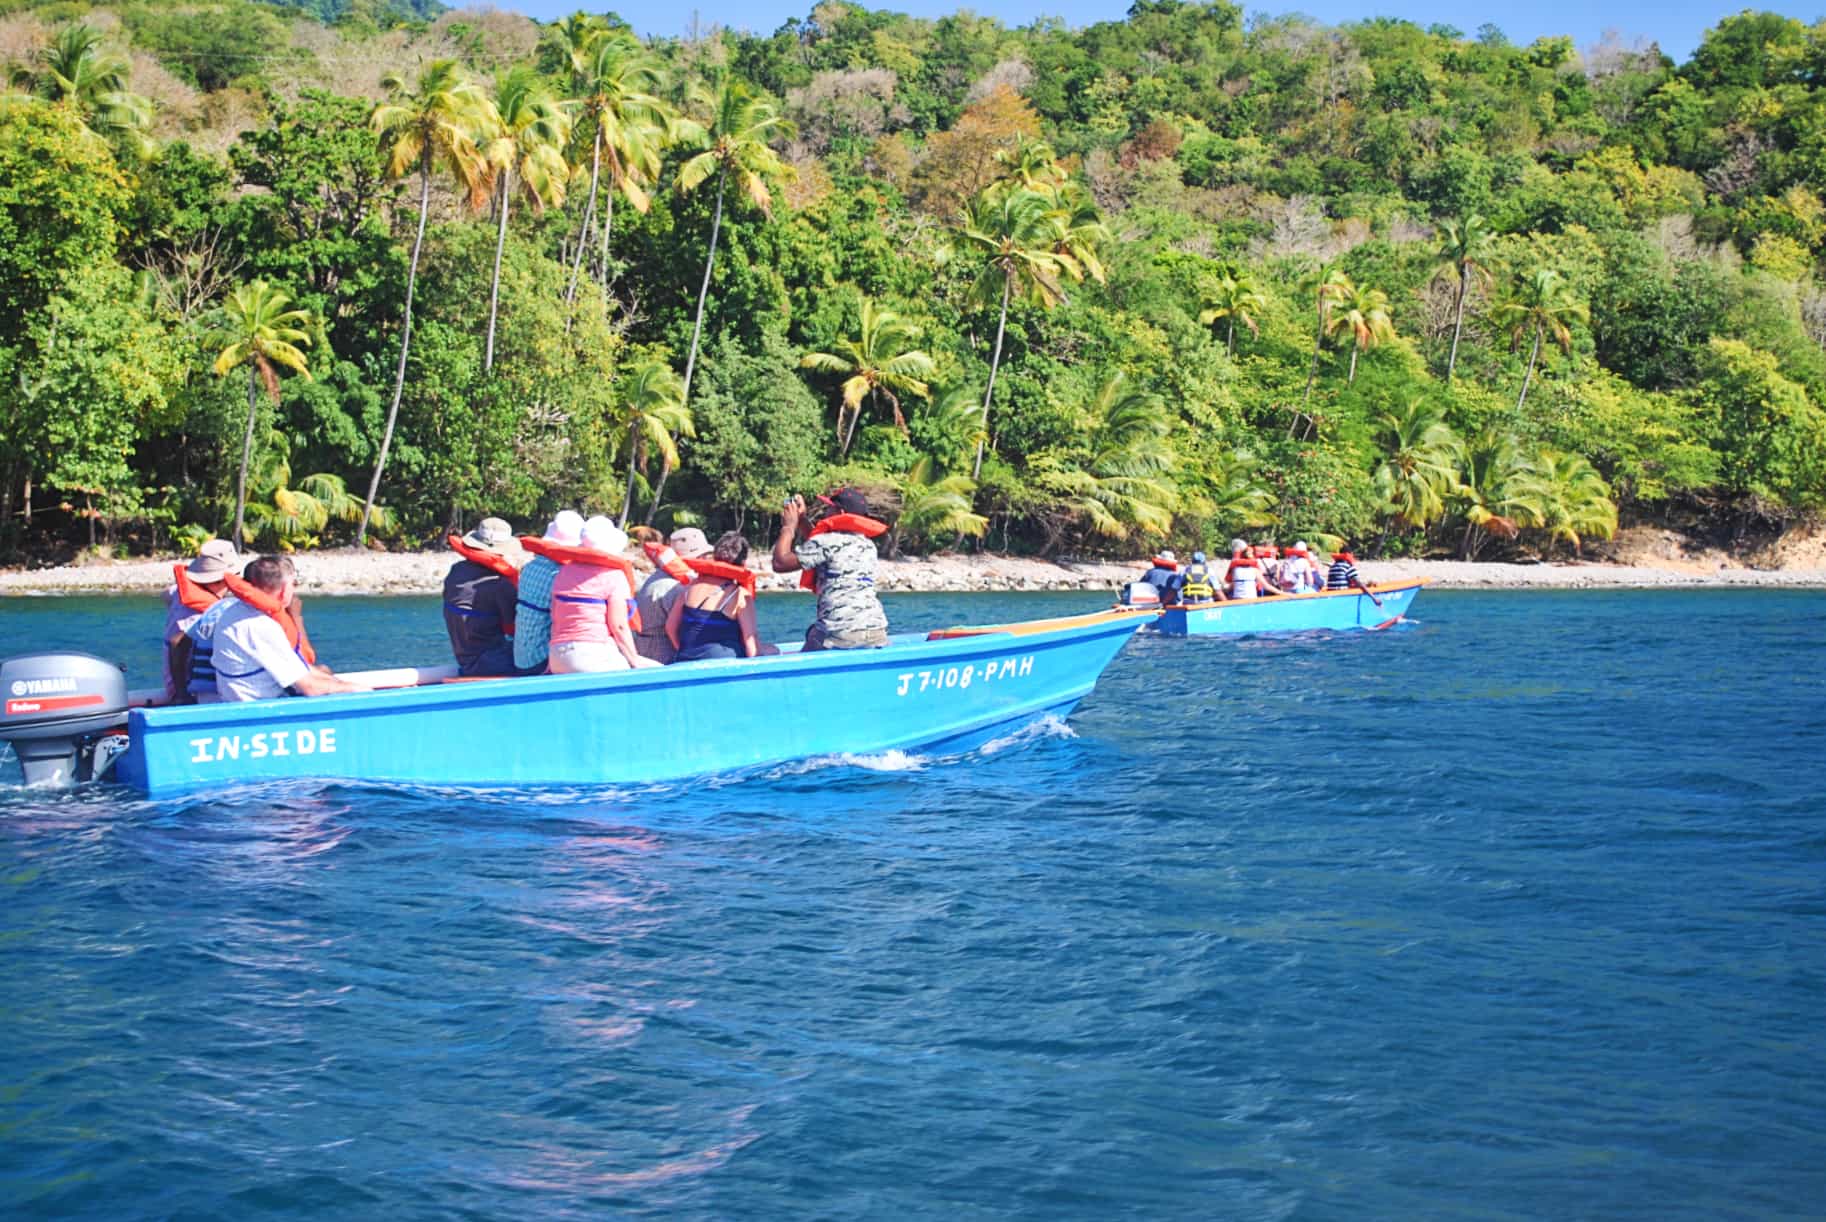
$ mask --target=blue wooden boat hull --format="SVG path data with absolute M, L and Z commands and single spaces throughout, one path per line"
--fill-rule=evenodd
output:
M 1083 698 L 1141 621 L 1137 616 L 1108 613 L 899 639 L 886 648 L 686 664 L 628 672 L 501 679 L 312 698 L 132 710 L 128 748 L 114 769 L 118 779 L 156 796 L 227 784 L 305 778 L 455 785 L 530 785 L 664 781 L 813 757 L 941 747 L 964 749 L 1050 715 L 1064 716 Z
M 1379 608 L 1368 596 L 1354 590 L 1230 601 L 1163 609 L 1153 624 L 1156 631 L 1166 635 L 1191 636 L 1377 628 L 1406 614 L 1425 581 L 1412 581 L 1371 587 L 1383 603 Z

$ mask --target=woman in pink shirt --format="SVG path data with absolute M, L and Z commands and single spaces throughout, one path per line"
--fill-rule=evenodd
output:
M 606 562 L 598 564 L 579 559 L 567 562 L 555 580 L 552 591 L 550 669 L 554 674 L 607 672 L 660 665 L 638 654 L 629 618 L 633 595 L 632 571 L 620 554 L 628 547 L 628 536 L 605 517 L 594 516 L 583 525 L 582 547 L 601 554 Z

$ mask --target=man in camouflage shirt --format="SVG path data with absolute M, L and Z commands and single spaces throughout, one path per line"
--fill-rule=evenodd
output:
M 799 537 L 807 515 L 804 500 L 796 495 L 784 506 L 780 531 L 772 553 L 775 572 L 803 571 L 812 577 L 817 595 L 817 618 L 806 633 L 804 651 L 880 647 L 888 643 L 886 618 L 874 584 L 878 556 L 871 536 L 856 527 L 880 533 L 881 525 L 868 518 L 869 506 L 862 494 L 853 488 L 841 488 L 820 499 L 826 508 L 808 534 Z

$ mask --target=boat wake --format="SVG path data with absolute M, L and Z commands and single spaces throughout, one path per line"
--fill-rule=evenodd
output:
M 1077 738 L 1077 733 L 1064 719 L 1050 714 L 1035 721 L 1022 726 L 1007 734 L 990 740 L 977 749 L 976 754 L 991 755 L 1012 748 L 1049 738 Z

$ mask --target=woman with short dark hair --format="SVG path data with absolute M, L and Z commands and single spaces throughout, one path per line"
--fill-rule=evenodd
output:
M 717 540 L 710 559 L 686 560 L 696 575 L 681 598 L 674 602 L 666 622 L 666 633 L 676 649 L 675 662 L 756 657 L 761 651 L 756 636 L 753 573 L 745 567 L 749 544 L 739 532 L 727 532 Z

